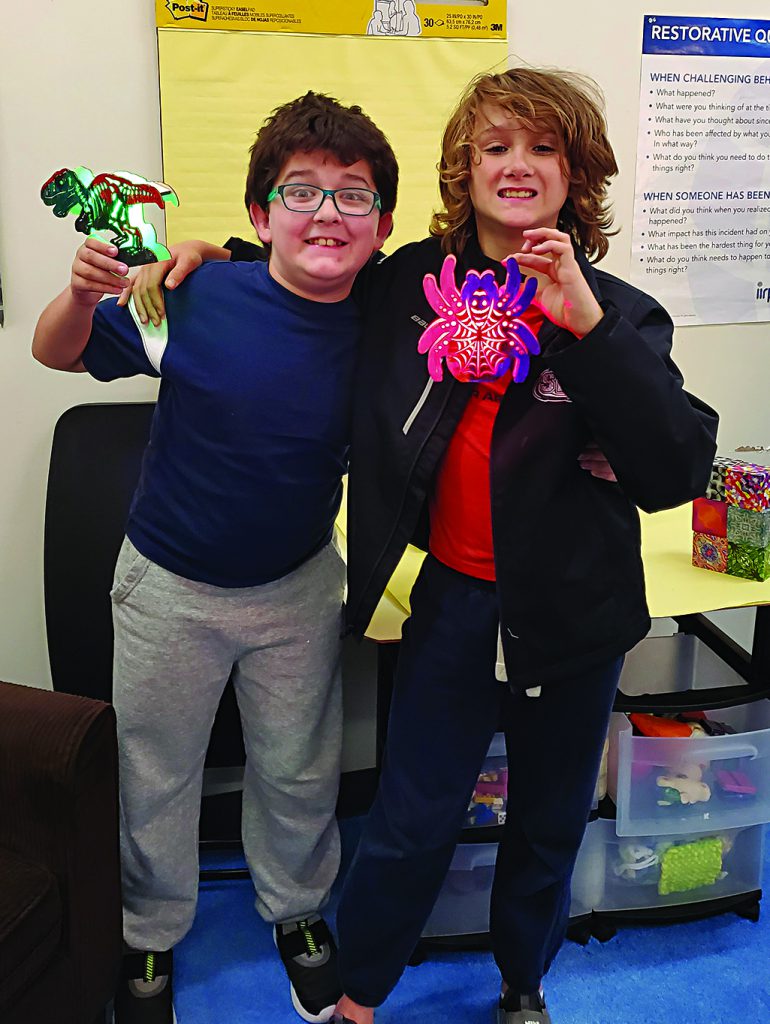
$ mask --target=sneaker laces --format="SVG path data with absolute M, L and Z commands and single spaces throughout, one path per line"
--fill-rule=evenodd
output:
M 155 957 L 154 953 L 147 953 L 145 959 L 145 976 L 143 980 L 147 983 L 152 983 L 155 979 Z
M 323 951 L 319 948 L 312 931 L 308 920 L 302 920 L 297 923 L 297 928 L 304 938 L 307 951 L 306 956 L 311 959 L 316 958 L 323 955 Z
M 154 996 L 163 991 L 168 984 L 172 969 L 172 955 L 169 951 L 164 953 L 146 952 L 130 952 L 124 956 L 123 967 L 123 975 L 129 991 L 139 998 L 146 998 Z
M 331 935 L 325 922 L 318 914 L 298 921 L 276 926 L 276 941 L 282 957 L 294 960 L 297 964 L 312 967 L 321 965 L 330 959 L 334 947 Z

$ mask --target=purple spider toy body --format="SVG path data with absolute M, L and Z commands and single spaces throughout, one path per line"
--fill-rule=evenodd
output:
M 507 271 L 504 286 L 498 286 L 492 269 L 480 273 L 470 269 L 459 291 L 455 279 L 456 258 L 450 254 L 444 260 L 440 275 L 440 287 L 432 273 L 425 276 L 423 285 L 426 298 L 438 316 L 423 332 L 418 342 L 418 352 L 428 354 L 428 370 L 433 381 L 443 380 L 442 359 L 455 378 L 462 382 L 481 382 L 500 378 L 511 366 L 513 382 L 520 383 L 525 379 L 529 369 L 530 356 L 540 352 L 537 337 L 519 317 L 530 306 L 537 288 L 537 280 L 530 276 L 522 286 L 518 265 L 512 256 L 503 261 Z

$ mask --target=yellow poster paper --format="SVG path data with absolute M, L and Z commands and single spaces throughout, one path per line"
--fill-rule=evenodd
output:
M 394 232 L 385 247 L 388 252 L 405 242 L 424 237 L 438 197 L 436 168 L 444 123 L 468 81 L 477 73 L 506 67 L 506 42 L 361 38 L 232 32 L 218 33 L 159 30 L 164 179 L 172 184 L 180 199 L 180 207 L 167 212 L 167 233 L 170 244 L 186 238 L 203 238 L 220 244 L 232 234 L 256 240 L 243 200 L 249 148 L 262 121 L 277 106 L 311 89 L 333 95 L 346 104 L 358 103 L 386 133 L 400 162 L 401 180 Z
M 156 21 L 159 28 L 174 28 L 349 35 L 365 35 L 392 38 L 405 37 L 491 38 L 506 39 L 507 0 L 445 0 L 431 3 L 418 0 L 352 0 L 334 5 L 322 0 L 240 0 L 236 4 L 215 0 L 156 0 Z

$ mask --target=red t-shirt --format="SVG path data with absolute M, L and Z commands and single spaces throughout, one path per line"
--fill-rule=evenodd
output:
M 490 483 L 490 452 L 493 427 L 502 397 L 511 382 L 511 370 L 493 382 L 475 384 L 464 413 L 450 441 L 438 471 L 430 505 L 431 526 L 429 547 L 432 555 L 447 566 L 470 576 L 491 581 L 496 579 L 493 550 Z M 537 336 L 545 316 L 531 305 L 521 318 Z

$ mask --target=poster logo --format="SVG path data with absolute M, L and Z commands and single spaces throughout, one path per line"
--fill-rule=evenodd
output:
M 207 22 L 209 4 L 203 0 L 172 0 L 166 0 L 166 6 L 172 16 L 175 20 L 188 19 L 186 18 Z
M 388 0 L 374 0 L 372 11 L 366 30 L 366 35 L 399 36 L 419 36 L 423 32 L 420 18 L 416 13 L 414 0 L 397 0 L 393 3 Z M 426 19 L 426 26 L 431 28 L 435 22 L 431 19 Z M 435 25 L 443 25 L 444 21 L 436 21 Z

